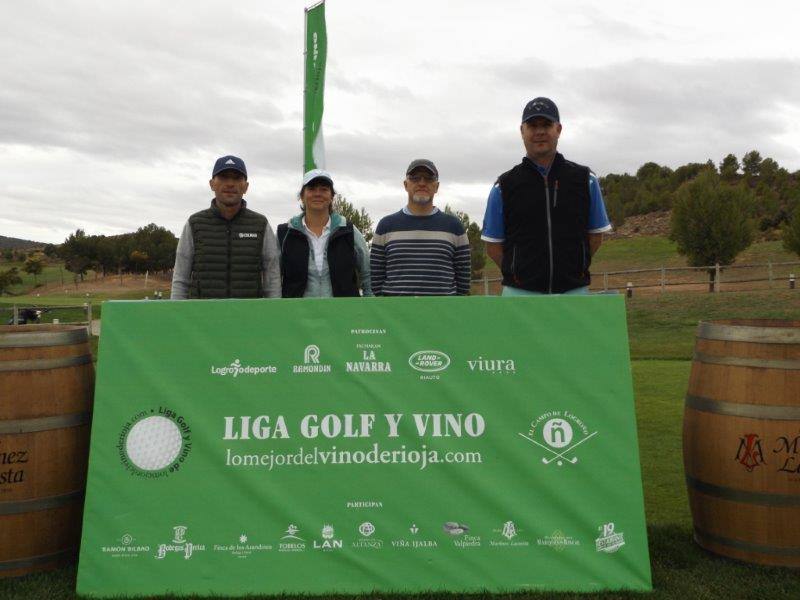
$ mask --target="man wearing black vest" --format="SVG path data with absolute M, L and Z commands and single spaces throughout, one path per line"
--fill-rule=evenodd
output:
M 249 298 L 281 296 L 277 241 L 266 217 L 247 208 L 244 196 L 249 186 L 245 164 L 240 158 L 228 155 L 220 158 L 215 163 L 209 185 L 215 196 L 209 208 L 191 215 L 182 232 L 177 248 L 171 294 L 171 299 L 204 298 Z
M 499 176 L 488 198 L 482 235 L 488 254 L 502 271 L 503 295 L 570 294 L 588 293 L 591 257 L 601 245 L 603 232 L 611 230 L 598 180 L 589 168 L 567 160 L 556 149 L 562 129 L 558 108 L 549 98 L 539 97 L 529 102 L 524 108 L 520 130 L 526 153 L 520 164 Z

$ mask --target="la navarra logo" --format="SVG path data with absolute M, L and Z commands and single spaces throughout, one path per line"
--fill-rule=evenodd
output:
M 546 466 L 554 463 L 559 467 L 566 465 L 575 465 L 580 461 L 576 449 L 589 441 L 597 435 L 598 431 L 590 432 L 589 428 L 582 419 L 568 410 L 554 410 L 543 413 L 531 421 L 528 432 L 517 434 L 534 445 L 541 456 L 541 463 Z

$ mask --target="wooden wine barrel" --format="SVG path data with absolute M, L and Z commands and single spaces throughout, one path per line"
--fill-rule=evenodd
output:
M 684 466 L 694 526 L 694 537 L 698 544 L 711 552 L 739 560 L 761 564 L 800 567 L 800 321 L 762 320 L 729 320 L 703 323 L 698 326 L 694 357 L 685 405 L 683 437 Z
M 0 577 L 11 577 L 58 566 L 74 560 L 79 545 L 88 453 L 94 373 L 86 328 L 66 325 L 26 325 L 22 326 L 0 326 Z

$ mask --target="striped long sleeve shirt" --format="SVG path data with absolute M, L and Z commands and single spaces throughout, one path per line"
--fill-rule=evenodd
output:
M 470 287 L 470 248 L 468 238 L 460 221 L 455 217 L 436 210 L 428 216 L 416 216 L 402 210 L 379 220 L 372 242 L 370 257 L 373 293 L 377 296 L 420 295 L 468 295 Z

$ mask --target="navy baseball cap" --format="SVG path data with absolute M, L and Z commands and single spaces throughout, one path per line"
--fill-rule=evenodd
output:
M 227 170 L 233 170 L 242 173 L 247 179 L 247 170 L 244 161 L 240 158 L 231 155 L 227 155 L 217 159 L 212 172 L 212 178 L 221 172 Z
M 528 102 L 523 111 L 522 119 L 522 123 L 536 117 L 543 117 L 555 123 L 560 123 L 560 117 L 558 109 L 553 101 L 545 97 L 538 97 Z

